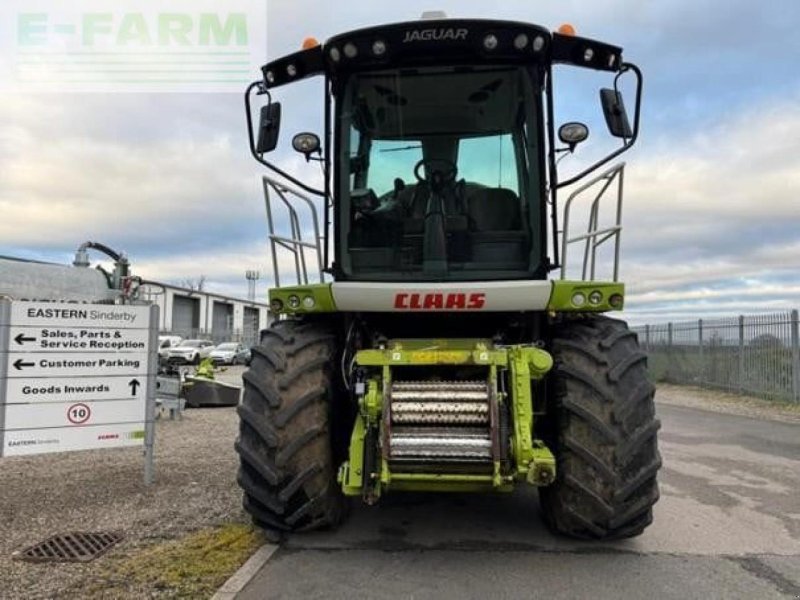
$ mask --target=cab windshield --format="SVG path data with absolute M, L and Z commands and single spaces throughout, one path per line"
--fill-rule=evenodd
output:
M 531 277 L 541 258 L 541 193 L 538 106 L 530 73 L 524 68 L 495 66 L 406 69 L 354 75 L 349 78 L 339 103 L 338 124 L 340 135 L 338 209 L 342 269 L 348 277 L 377 280 L 475 280 Z

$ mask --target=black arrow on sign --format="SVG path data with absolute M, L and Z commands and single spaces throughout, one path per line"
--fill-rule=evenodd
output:
M 26 342 L 35 342 L 37 338 L 33 337 L 27 337 L 22 333 L 19 334 L 19 335 L 14 338 L 15 342 L 19 345 L 23 345 L 25 341 Z
M 132 379 L 128 384 L 131 388 L 131 394 L 132 396 L 136 396 L 137 391 L 138 387 L 142 384 L 136 379 Z
M 13 365 L 17 370 L 21 370 L 25 367 L 31 367 L 35 366 L 35 363 L 31 362 L 32 363 L 23 362 L 23 359 L 19 358 L 21 359 L 19 359 L 13 363 Z

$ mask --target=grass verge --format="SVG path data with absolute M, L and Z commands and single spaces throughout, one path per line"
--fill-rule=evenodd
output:
M 125 555 L 112 557 L 91 583 L 83 588 L 81 594 L 93 598 L 137 597 L 140 592 L 148 597 L 171 598 L 210 598 L 223 583 L 266 541 L 260 531 L 244 524 L 229 524 L 223 526 L 199 530 L 182 538 L 150 545 L 132 550 Z

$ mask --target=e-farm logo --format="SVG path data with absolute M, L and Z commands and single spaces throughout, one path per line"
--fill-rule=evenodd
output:
M 18 42 L 20 47 L 46 46 L 54 36 L 75 36 L 79 46 L 91 49 L 100 44 L 111 44 L 119 48 L 134 46 L 142 48 L 151 48 L 155 46 L 166 48 L 172 47 L 247 46 L 248 32 L 246 15 L 242 13 L 214 14 L 207 13 L 196 15 L 176 13 L 161 13 L 149 18 L 143 13 L 126 13 L 119 15 L 111 13 L 90 13 L 79 15 L 78 23 L 52 23 L 48 13 L 20 13 L 18 17 Z
M 266 3 L 258 0 L 228 0 L 224 2 L 205 0 L 149 0 L 110 2 L 106 0 L 85 0 L 74 2 L 12 0 L 0 10 L 4 30 L 2 38 L 13 45 L 13 65 L 8 60 L 0 62 L 4 86 L 33 91 L 140 91 L 209 92 L 232 91 L 239 93 L 247 83 L 258 77 L 258 69 L 265 59 L 266 37 Z

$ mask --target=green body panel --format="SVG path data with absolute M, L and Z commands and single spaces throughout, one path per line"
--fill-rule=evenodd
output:
M 497 486 L 492 475 L 470 475 L 464 474 L 456 475 L 432 473 L 395 473 L 388 484 L 393 491 L 459 492 L 513 492 L 513 485 L 507 483 Z
M 508 350 L 511 375 L 511 405 L 514 427 L 512 437 L 512 448 L 516 466 L 517 479 L 527 479 L 529 483 L 537 483 L 548 484 L 555 479 L 555 459 L 548 449 L 539 441 L 534 441 L 532 437 L 533 413 L 531 388 L 530 381 L 541 379 L 552 368 L 553 360 L 549 354 L 537 348 L 516 346 Z
M 553 282 L 553 288 L 547 311 L 554 312 L 591 312 L 595 313 L 622 310 L 624 303 L 625 284 L 616 282 L 573 281 L 559 280 Z M 599 303 L 592 303 L 589 299 L 594 292 L 599 292 L 601 299 Z M 581 294 L 584 299 L 584 304 L 578 305 L 573 300 L 576 294 Z M 618 297 L 618 301 L 612 304 L 611 297 Z
M 543 378 L 553 366 L 552 357 L 544 350 L 528 346 L 512 346 L 495 348 L 490 340 L 449 339 L 431 340 L 391 340 L 385 348 L 362 350 L 356 354 L 356 364 L 372 371 L 359 400 L 359 413 L 351 438 L 348 461 L 339 470 L 339 481 L 346 496 L 362 495 L 370 504 L 380 496 L 381 489 L 409 491 L 479 491 L 510 492 L 515 481 L 546 486 L 555 479 L 555 460 L 551 452 L 541 441 L 532 438 L 533 417 L 531 381 Z M 508 370 L 510 389 L 507 396 L 497 390 L 497 403 L 509 403 L 514 425 L 511 442 L 512 471 L 503 473 L 500 462 L 495 462 L 492 474 L 392 472 L 385 456 L 380 459 L 380 473 L 373 473 L 370 480 L 364 471 L 365 453 L 378 451 L 365 445 L 369 429 L 379 430 L 384 408 L 383 390 L 391 384 L 393 367 L 432 366 L 438 365 L 464 365 L 485 366 L 490 390 L 496 390 L 500 370 Z
M 401 340 L 392 340 L 389 348 L 381 349 L 363 350 L 357 353 L 356 361 L 360 366 L 371 367 L 446 365 L 507 365 L 507 354 L 505 350 L 493 350 L 489 340 L 452 339 L 448 340 Z
M 314 313 L 328 313 L 337 312 L 330 283 L 308 285 L 273 288 L 269 289 L 270 311 L 275 314 L 300 315 Z M 294 296 L 299 303 L 297 306 L 293 306 L 290 300 Z M 313 306 L 306 304 L 308 297 L 313 299 Z
M 351 438 L 349 449 L 349 460 L 341 465 L 338 474 L 338 481 L 342 486 L 344 494 L 348 496 L 357 496 L 362 493 L 363 483 L 363 459 L 364 443 L 366 432 L 365 420 L 359 416 L 355 421 L 354 429 Z
M 338 481 L 342 486 L 344 494 L 350 496 L 357 496 L 375 488 L 376 493 L 374 497 L 380 494 L 380 486 L 369 485 L 370 490 L 365 489 L 364 472 L 364 463 L 365 441 L 368 428 L 378 428 L 378 420 L 380 416 L 382 397 L 378 379 L 368 381 L 367 392 L 361 399 L 358 416 L 356 419 L 349 448 L 349 460 L 340 467 L 338 475 Z

